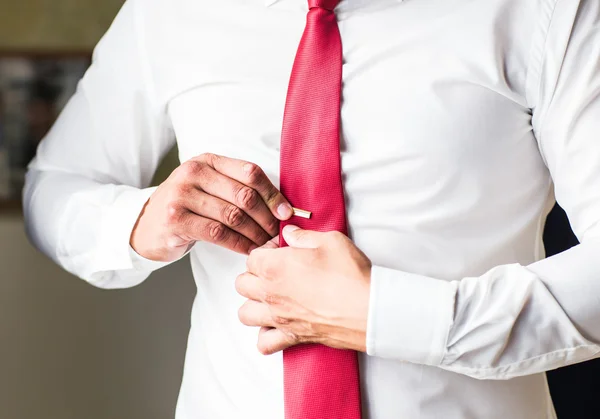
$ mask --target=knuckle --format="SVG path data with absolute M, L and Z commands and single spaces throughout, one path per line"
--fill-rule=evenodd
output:
M 311 338 L 309 337 L 302 336 L 298 335 L 294 335 L 290 338 L 292 339 L 294 343 L 300 344 L 307 343 L 311 343 Z
M 244 165 L 244 169 L 247 183 L 253 185 L 258 184 L 263 178 L 264 174 L 261 168 L 257 165 L 253 163 L 247 163 Z
M 231 205 L 224 208 L 224 219 L 227 224 L 232 227 L 238 227 L 244 223 L 245 217 L 244 212 L 235 206 Z
M 271 232 L 276 233 L 279 231 L 279 227 L 280 225 L 279 220 L 275 219 L 276 218 L 271 218 L 266 224 L 266 226 L 267 232 Z
M 329 231 L 325 233 L 325 237 L 329 239 L 333 239 L 337 238 L 339 234 L 341 234 L 340 232 L 336 231 Z
M 326 241 L 330 242 L 331 243 L 340 242 L 344 240 L 345 236 L 344 234 L 338 231 L 328 231 L 330 232 L 326 232 L 324 238 L 325 236 Z
M 273 318 L 273 322 L 278 325 L 282 325 L 283 326 L 288 325 L 292 322 L 290 320 L 284 317 L 280 316 L 274 316 Z
M 265 245 L 275 237 L 279 235 L 280 232 L 279 223 L 273 223 L 269 222 L 265 228 L 264 241 L 261 245 L 261 247 Z M 263 234 L 262 231 L 261 234 Z
M 269 292 L 265 292 L 264 298 L 264 302 L 269 305 L 273 306 L 278 305 L 280 305 L 281 300 L 279 296 L 275 294 Z
M 234 242 L 233 241 L 232 247 L 235 251 L 242 252 L 248 252 L 249 247 L 251 243 L 243 238 L 240 234 L 235 234 L 233 238 Z
M 247 265 L 248 271 L 252 273 L 265 279 L 269 279 L 271 278 L 265 274 L 269 272 L 267 267 L 269 264 L 269 260 L 268 256 L 266 249 L 258 248 L 254 249 L 247 259 Z
M 194 208 L 193 212 L 197 213 L 198 215 L 203 216 L 207 214 L 210 214 L 211 210 L 211 200 L 209 195 L 199 194 L 198 196 L 194 196 L 193 199 L 194 204 Z M 190 198 L 189 202 L 192 202 Z
M 289 342 L 292 343 L 303 343 L 303 337 L 293 331 L 289 330 L 291 331 L 287 331 L 286 336 Z
M 177 201 L 173 201 L 167 205 L 167 223 L 170 224 L 175 224 L 179 222 L 184 209 L 183 205 L 181 205 L 181 203 Z
M 279 192 L 276 188 L 271 186 L 272 187 L 269 187 L 265 193 L 265 198 L 266 202 L 271 203 L 277 200 L 278 196 L 279 196 Z
M 183 176 L 185 177 L 189 177 L 197 175 L 203 170 L 204 164 L 196 160 L 190 160 L 180 165 L 180 170 Z
M 248 187 L 242 187 L 237 191 L 236 195 L 236 199 L 238 206 L 244 209 L 253 209 L 257 205 L 259 201 L 259 197 L 257 192 L 253 189 Z
M 347 236 L 343 233 L 339 231 L 332 231 L 332 237 L 337 240 L 345 241 L 347 238 Z
M 189 183 L 185 182 L 184 183 L 180 183 L 174 187 L 174 195 L 177 197 L 184 197 L 190 194 L 192 186 Z
M 218 159 L 220 157 L 213 153 L 204 153 L 199 156 L 201 160 L 213 165 Z
M 278 275 L 278 270 L 275 265 L 270 263 L 266 261 L 266 262 L 263 263 L 262 270 L 262 275 L 267 279 L 272 279 L 277 277 Z
M 309 266 L 314 266 L 323 262 L 327 255 L 323 249 L 322 248 L 319 248 L 315 249 L 310 249 L 311 251 L 306 253 L 307 261 L 307 263 L 311 265 Z
M 213 222 L 208 225 L 208 235 L 210 239 L 216 242 L 224 241 L 227 236 L 227 230 L 225 226 L 221 223 L 217 222 Z

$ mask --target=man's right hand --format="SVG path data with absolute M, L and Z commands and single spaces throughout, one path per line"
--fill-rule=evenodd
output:
M 157 261 L 173 261 L 181 257 L 197 241 L 209 242 L 246 255 L 255 248 L 263 245 L 278 234 L 279 221 L 289 219 L 293 213 L 292 207 L 259 167 L 253 163 L 211 154 L 203 154 L 182 164 L 157 188 L 144 207 L 131 234 L 130 244 L 137 253 L 146 258 Z

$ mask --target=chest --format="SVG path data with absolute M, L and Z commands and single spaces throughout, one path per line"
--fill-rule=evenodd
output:
M 461 164 L 467 170 L 485 170 L 491 160 L 510 156 L 530 133 L 530 114 L 524 94 L 527 75 L 527 39 L 521 39 L 517 49 L 514 38 L 520 34 L 511 27 L 510 13 L 519 14 L 504 1 L 489 1 L 484 5 L 469 1 L 429 2 L 433 9 L 426 13 L 421 2 L 375 1 L 369 6 L 342 9 L 338 15 L 344 50 L 342 123 L 343 139 L 342 147 L 343 169 L 349 173 L 388 162 L 406 162 L 408 168 L 439 167 Z M 257 162 L 276 178 L 282 118 L 290 73 L 297 47 L 305 25 L 306 7 L 304 1 L 282 0 L 267 8 L 262 0 L 246 2 L 225 0 L 219 6 L 205 7 L 209 1 L 183 2 L 160 20 L 166 25 L 151 32 L 160 39 L 152 66 L 158 94 L 165 102 L 177 136 L 182 161 L 203 152 L 214 152 Z

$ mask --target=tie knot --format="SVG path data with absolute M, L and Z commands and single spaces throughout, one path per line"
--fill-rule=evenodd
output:
M 338 4 L 339 4 L 340 0 L 308 0 L 309 5 L 309 9 L 316 8 L 322 8 L 331 11 L 333 11 Z

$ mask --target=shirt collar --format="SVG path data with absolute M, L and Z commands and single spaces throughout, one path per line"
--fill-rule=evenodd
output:
M 280 1 L 281 0 L 264 0 L 264 3 L 266 7 L 272 6 L 274 4 Z M 402 2 L 404 0 L 397 0 L 398 2 Z M 343 0 L 346 1 L 346 2 L 351 0 Z

